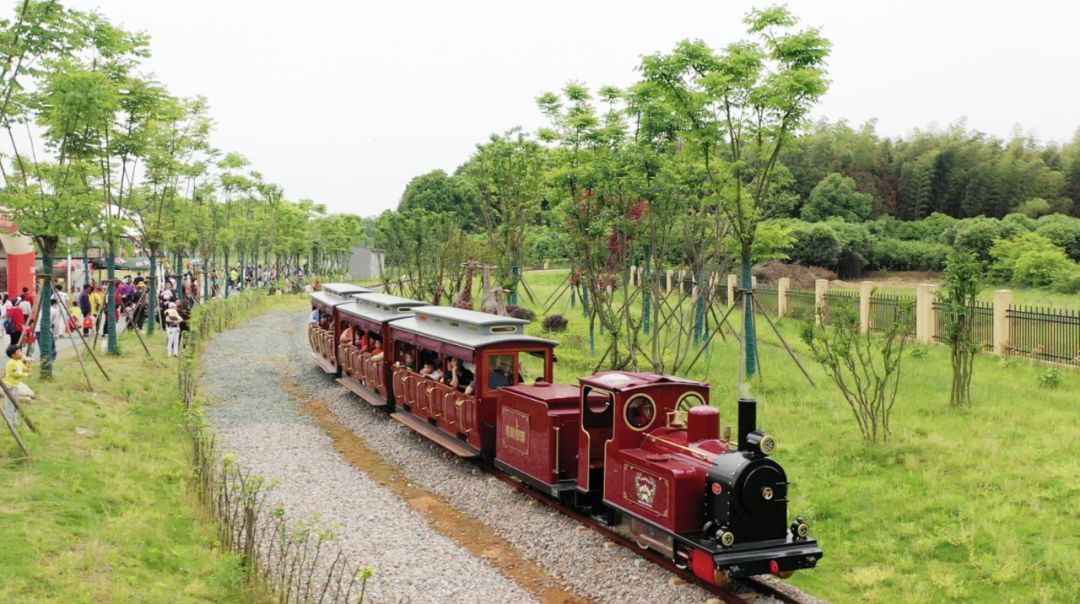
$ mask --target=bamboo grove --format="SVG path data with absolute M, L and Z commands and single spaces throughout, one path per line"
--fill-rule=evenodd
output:
M 0 22 L 0 176 L 3 180 L 0 199 L 3 214 L 33 239 L 43 261 L 41 299 L 49 300 L 53 289 L 51 272 L 54 259 L 68 255 L 82 257 L 88 248 L 100 249 L 108 264 L 108 316 L 115 316 L 115 259 L 120 255 L 148 255 L 154 280 L 159 259 L 168 258 L 172 275 L 184 270 L 183 258 L 196 258 L 206 294 L 210 271 L 223 272 L 234 266 L 307 266 L 311 271 L 334 270 L 347 262 L 350 246 L 364 241 L 363 222 L 357 216 L 330 215 L 315 201 L 287 201 L 281 187 L 267 180 L 239 153 L 224 153 L 211 145 L 212 126 L 207 98 L 181 98 L 174 95 L 145 68 L 151 45 L 147 35 L 118 28 L 100 14 L 72 10 L 53 0 L 21 0 L 10 17 Z M 50 341 L 48 311 L 42 315 L 42 356 L 47 362 Z M 109 350 L 117 352 L 115 328 L 109 330 Z

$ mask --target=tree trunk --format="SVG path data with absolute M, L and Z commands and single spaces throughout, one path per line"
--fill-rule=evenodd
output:
M 108 352 L 112 355 L 120 355 L 117 337 L 116 302 L 115 243 L 110 241 L 107 261 L 108 275 L 107 301 L 106 310 L 107 314 L 106 319 L 106 327 L 108 338 Z
M 744 296 L 744 301 L 743 321 L 744 325 L 745 371 L 746 380 L 745 387 L 745 393 L 740 393 L 740 396 L 749 395 L 749 380 L 756 372 L 756 347 L 757 347 L 755 326 L 753 318 L 753 310 L 750 304 L 750 297 Z M 742 290 L 749 292 L 752 288 L 751 263 L 750 249 L 744 249 L 742 255 Z
M 55 245 L 46 242 L 43 250 L 43 278 L 44 282 L 40 294 L 39 308 L 40 318 L 40 337 L 39 341 L 40 355 L 40 375 L 43 380 L 53 380 L 53 356 L 55 349 L 55 342 L 53 338 L 51 320 L 51 302 L 53 294 L 52 279 L 52 264 Z
M 84 285 L 90 285 L 91 280 L 90 275 L 88 252 L 88 248 L 84 246 L 83 253 L 83 257 L 84 265 L 83 263 L 84 273 Z
M 224 272 L 225 286 L 224 297 L 227 298 L 229 294 L 231 281 L 231 272 L 229 264 L 229 251 L 227 248 L 224 252 Z
M 149 262 L 150 260 L 150 271 L 149 282 L 147 290 L 147 308 L 146 312 L 147 330 L 147 336 L 154 335 L 156 320 L 157 277 L 157 262 L 158 250 L 151 247 Z

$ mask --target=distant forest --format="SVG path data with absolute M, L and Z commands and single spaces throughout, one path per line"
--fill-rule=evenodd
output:
M 770 213 L 773 217 L 798 216 L 801 206 L 809 199 L 811 190 L 831 172 L 853 178 L 859 191 L 873 195 L 873 215 L 887 214 L 906 220 L 917 220 L 938 212 L 959 218 L 983 215 L 998 218 L 1019 210 L 1033 198 L 1047 203 L 1035 202 L 1032 213 L 1060 213 L 1080 215 L 1080 130 L 1066 145 L 1042 144 L 1031 138 L 1019 136 L 1006 140 L 970 130 L 961 124 L 939 131 L 917 131 L 904 138 L 884 138 L 875 133 L 873 121 L 856 128 L 842 122 L 818 122 L 781 152 L 781 166 L 775 177 Z

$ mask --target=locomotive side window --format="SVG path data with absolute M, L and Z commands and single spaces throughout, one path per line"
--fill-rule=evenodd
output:
M 518 354 L 518 383 L 532 384 L 539 380 L 545 380 L 545 355 L 543 351 L 523 351 Z
M 513 370 L 515 363 L 515 354 L 501 354 L 488 356 L 488 390 L 491 391 L 516 383 L 513 374 Z
M 656 416 L 656 406 L 654 401 L 646 395 L 637 395 L 630 399 L 625 408 L 625 420 L 630 427 L 636 430 L 643 430 L 651 426 Z

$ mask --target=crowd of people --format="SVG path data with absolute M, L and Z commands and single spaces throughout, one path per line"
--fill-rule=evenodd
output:
M 116 285 L 116 311 L 111 320 L 107 311 L 107 285 L 93 281 L 69 289 L 61 279 L 55 279 L 52 299 L 45 308 L 36 307 L 35 300 L 40 293 L 42 280 L 38 279 L 32 291 L 25 287 L 18 294 L 0 293 L 0 319 L 3 323 L 3 342 L 8 360 L 2 380 L 16 396 L 22 399 L 34 398 L 34 393 L 25 381 L 34 358 L 38 352 L 44 313 L 48 312 L 50 328 L 54 343 L 50 356 L 55 361 L 60 341 L 67 339 L 107 334 L 110 320 L 128 329 L 145 331 L 152 297 L 155 301 L 155 320 L 166 332 L 166 353 L 168 357 L 178 357 L 187 331 L 192 311 L 203 299 L 201 277 L 189 271 L 182 274 L 167 276 L 157 284 L 157 292 L 150 292 L 150 281 L 144 276 L 124 276 Z M 276 284 L 288 293 L 298 292 L 303 288 L 304 269 L 288 267 L 282 270 L 261 265 L 243 268 L 238 265 L 224 272 L 214 272 L 204 277 L 211 298 L 225 296 L 225 284 L 232 293 L 255 287 L 269 287 Z M 3 413 L 17 426 L 15 409 L 4 397 Z M 38 321 L 30 320 L 38 308 Z

